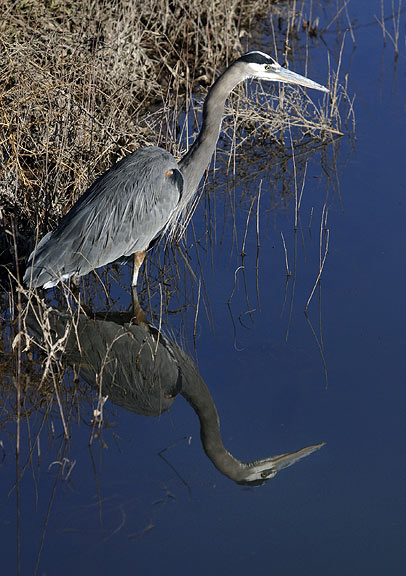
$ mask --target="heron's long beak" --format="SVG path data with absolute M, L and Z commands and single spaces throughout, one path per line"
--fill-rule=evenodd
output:
M 318 90 L 325 92 L 329 92 L 329 89 L 307 78 L 282 67 L 277 70 L 273 70 L 273 80 L 287 83 L 299 85 L 310 88 Z
M 301 459 L 320 449 L 321 447 L 325 445 L 325 442 L 321 442 L 321 443 L 309 446 L 298 451 L 273 457 L 272 460 L 272 466 L 275 472 L 275 474 L 281 470 L 290 466 L 291 466 Z

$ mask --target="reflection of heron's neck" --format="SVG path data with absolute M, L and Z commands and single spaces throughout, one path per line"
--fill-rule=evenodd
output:
M 181 367 L 184 374 L 182 389 L 182 394 L 190 404 L 198 415 L 200 422 L 200 431 L 203 447 L 206 453 L 209 458 L 220 472 L 237 482 L 244 480 L 248 465 L 237 460 L 226 450 L 223 444 L 220 432 L 220 424 L 218 415 L 215 404 L 205 383 L 190 360 L 187 365 Z
M 246 77 L 241 75 L 241 71 L 238 65 L 229 68 L 220 76 L 210 90 L 204 103 L 202 127 L 197 138 L 188 152 L 180 162 L 180 167 L 185 179 L 186 188 L 184 196 L 183 203 L 189 202 L 197 188 L 206 168 L 209 164 L 217 143 L 220 131 L 226 101 L 233 88 Z

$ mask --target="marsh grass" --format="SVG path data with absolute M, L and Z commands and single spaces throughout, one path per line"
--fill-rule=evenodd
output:
M 112 1 L 53 3 L 28 0 L 24 2 L 3 1 L 1 40 L 3 58 L 0 101 L 2 139 L 1 156 L 2 162 L 0 200 L 5 216 L 11 207 L 29 222 L 38 222 L 43 229 L 54 225 L 64 212 L 88 186 L 92 179 L 134 148 L 156 142 L 156 136 L 145 121 L 146 111 L 161 107 L 171 93 L 177 98 L 190 94 L 195 85 L 210 85 L 219 70 L 242 49 L 239 38 L 249 26 L 254 13 L 265 9 L 266 2 L 257 1 L 251 10 L 244 10 L 244 20 L 240 14 L 244 2 L 230 2 L 225 15 L 218 1 L 208 3 L 206 10 L 199 1 L 186 2 L 148 1 L 140 3 Z M 170 138 L 172 146 L 176 146 L 176 139 Z
M 29 247 L 23 237 L 40 235 L 55 226 L 60 218 L 96 177 L 123 156 L 143 145 L 161 144 L 179 157 L 184 151 L 193 136 L 190 132 L 190 122 L 178 123 L 179 113 L 185 106 L 197 116 L 200 108 L 194 111 L 191 96 L 198 86 L 205 91 L 219 72 L 244 49 L 243 40 L 248 35 L 253 19 L 267 12 L 268 2 L 231 2 L 225 15 L 218 2 L 210 3 L 205 11 L 200 2 L 161 2 L 162 6 L 151 0 L 136 8 L 133 2 L 45 3 L 32 0 L 23 3 L 5 2 L 0 39 L 4 57 L 1 71 L 0 118 L 2 136 L 0 184 L 1 219 L 5 230 L 10 228 L 10 214 L 18 215 L 19 237 L 25 257 Z M 320 112 L 306 96 L 299 99 L 297 91 L 291 91 L 283 97 L 283 109 L 261 89 L 248 95 L 242 88 L 229 104 L 229 112 L 237 110 L 234 122 L 255 136 L 259 129 L 274 133 L 283 129 L 287 118 L 298 127 L 325 134 L 340 131 L 333 110 L 328 110 L 328 103 Z
M 385 5 L 384 0 L 381 0 L 380 7 L 380 19 L 376 15 L 375 17 L 381 28 L 384 42 L 385 45 L 388 37 L 393 47 L 396 59 L 398 57 L 399 53 L 400 24 L 402 11 L 402 0 L 397 0 L 397 7 L 395 0 L 391 0 L 391 16 L 385 16 Z

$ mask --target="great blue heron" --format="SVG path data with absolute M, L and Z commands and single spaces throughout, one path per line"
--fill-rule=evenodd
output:
M 236 85 L 249 78 L 294 84 L 328 92 L 324 86 L 282 67 L 270 56 L 258 51 L 253 51 L 245 54 L 232 63 L 213 85 L 204 102 L 202 127 L 197 138 L 186 155 L 178 163 L 170 153 L 158 147 L 148 147 L 137 150 L 120 161 L 97 179 L 62 219 L 58 227 L 44 236 L 30 255 L 24 281 L 28 286 L 49 288 L 73 276 L 82 276 L 97 268 L 134 255 L 134 265 L 132 281 L 133 295 L 136 290 L 138 272 L 147 251 L 178 218 L 192 200 L 206 168 L 209 164 L 219 136 L 226 99 Z

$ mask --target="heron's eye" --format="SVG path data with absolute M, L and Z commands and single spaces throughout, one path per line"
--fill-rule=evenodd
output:
M 261 474 L 261 478 L 267 478 L 267 472 L 263 471 Z
M 270 71 L 272 67 L 270 66 L 272 65 L 265 65 L 265 70 L 269 71 L 269 69 Z

